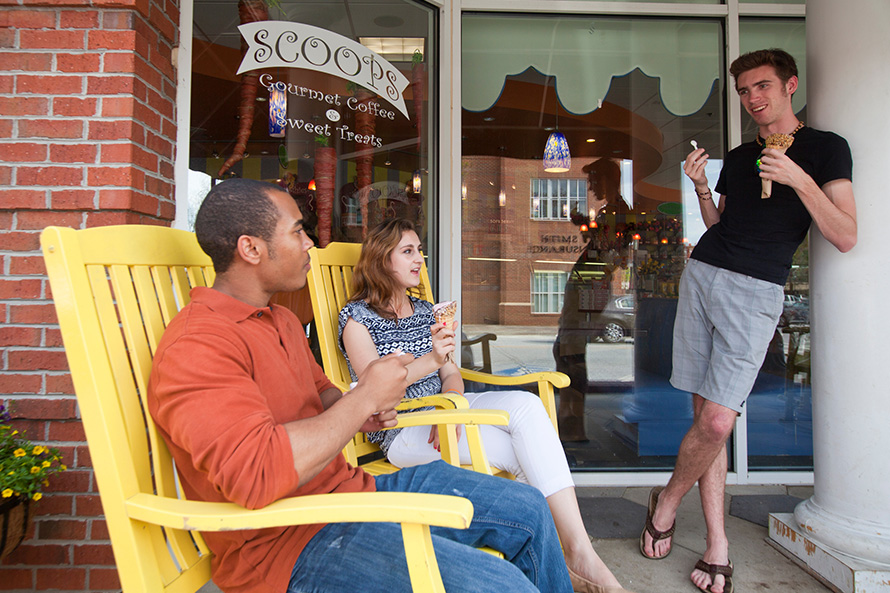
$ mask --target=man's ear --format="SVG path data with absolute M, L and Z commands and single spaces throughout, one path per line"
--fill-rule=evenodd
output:
M 797 76 L 791 76 L 786 84 L 786 89 L 788 94 L 791 95 L 798 89 L 799 84 L 799 80 Z
M 260 261 L 261 257 L 266 251 L 266 246 L 264 241 L 257 237 L 246 235 L 241 235 L 236 244 L 236 256 L 247 263 L 253 265 L 257 265 Z

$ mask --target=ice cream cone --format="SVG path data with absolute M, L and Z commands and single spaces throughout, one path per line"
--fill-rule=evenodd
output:
M 450 324 L 454 321 L 457 309 L 457 301 L 446 301 L 434 305 L 432 312 L 437 323 Z
M 780 151 L 783 155 L 794 141 L 794 135 L 776 133 L 768 136 L 764 141 L 765 148 L 771 148 Z M 762 192 L 761 197 L 764 199 L 771 197 L 772 184 L 772 180 L 766 179 L 762 179 Z
M 435 320 L 437 324 L 441 324 L 450 327 L 455 318 L 457 310 L 457 301 L 445 301 L 434 305 L 432 311 Z M 446 356 L 446 361 L 450 362 L 452 359 L 451 353 Z

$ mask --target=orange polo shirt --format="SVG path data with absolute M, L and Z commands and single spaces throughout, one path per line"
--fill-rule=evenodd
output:
M 175 459 L 187 498 L 209 501 L 231 501 L 248 508 L 259 508 L 285 497 L 337 492 L 375 491 L 374 478 L 351 466 L 339 455 L 313 479 L 300 488 L 291 448 L 283 423 L 319 415 L 324 410 L 318 394 L 333 386 L 313 358 L 298 318 L 278 305 L 259 309 L 210 288 L 194 288 L 190 303 L 177 315 L 166 330 L 154 358 L 148 393 L 148 407 Z M 297 557 L 322 524 L 247 531 L 209 532 L 203 534 L 213 554 L 213 581 L 227 593 L 285 592 Z

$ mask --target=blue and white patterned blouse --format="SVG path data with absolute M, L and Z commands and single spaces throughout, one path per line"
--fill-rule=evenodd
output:
M 392 320 L 381 317 L 371 309 L 365 301 L 351 301 L 339 312 L 339 345 L 346 358 L 353 381 L 358 379 L 346 353 L 342 339 L 343 329 L 350 318 L 366 327 L 376 347 L 378 355 L 382 357 L 398 350 L 419 357 L 432 351 L 431 327 L 435 322 L 432 312 L 432 304 L 427 301 L 409 296 L 414 309 L 412 315 L 406 318 Z M 406 396 L 411 399 L 440 393 L 442 386 L 437 370 L 408 386 Z M 385 455 L 401 428 L 368 433 L 369 440 L 379 445 Z M 428 407 L 420 409 L 428 410 L 433 408 Z

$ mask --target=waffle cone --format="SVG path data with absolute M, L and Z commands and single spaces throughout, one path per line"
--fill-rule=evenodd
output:
M 764 147 L 774 149 L 784 154 L 794 141 L 794 135 L 776 133 L 768 136 L 764 141 Z M 771 197 L 772 184 L 772 180 L 762 179 L 762 191 L 761 198 L 764 199 Z
M 437 303 L 433 308 L 432 312 L 437 323 L 441 323 L 449 325 L 454 321 L 457 310 L 457 301 L 447 301 L 445 302 Z

